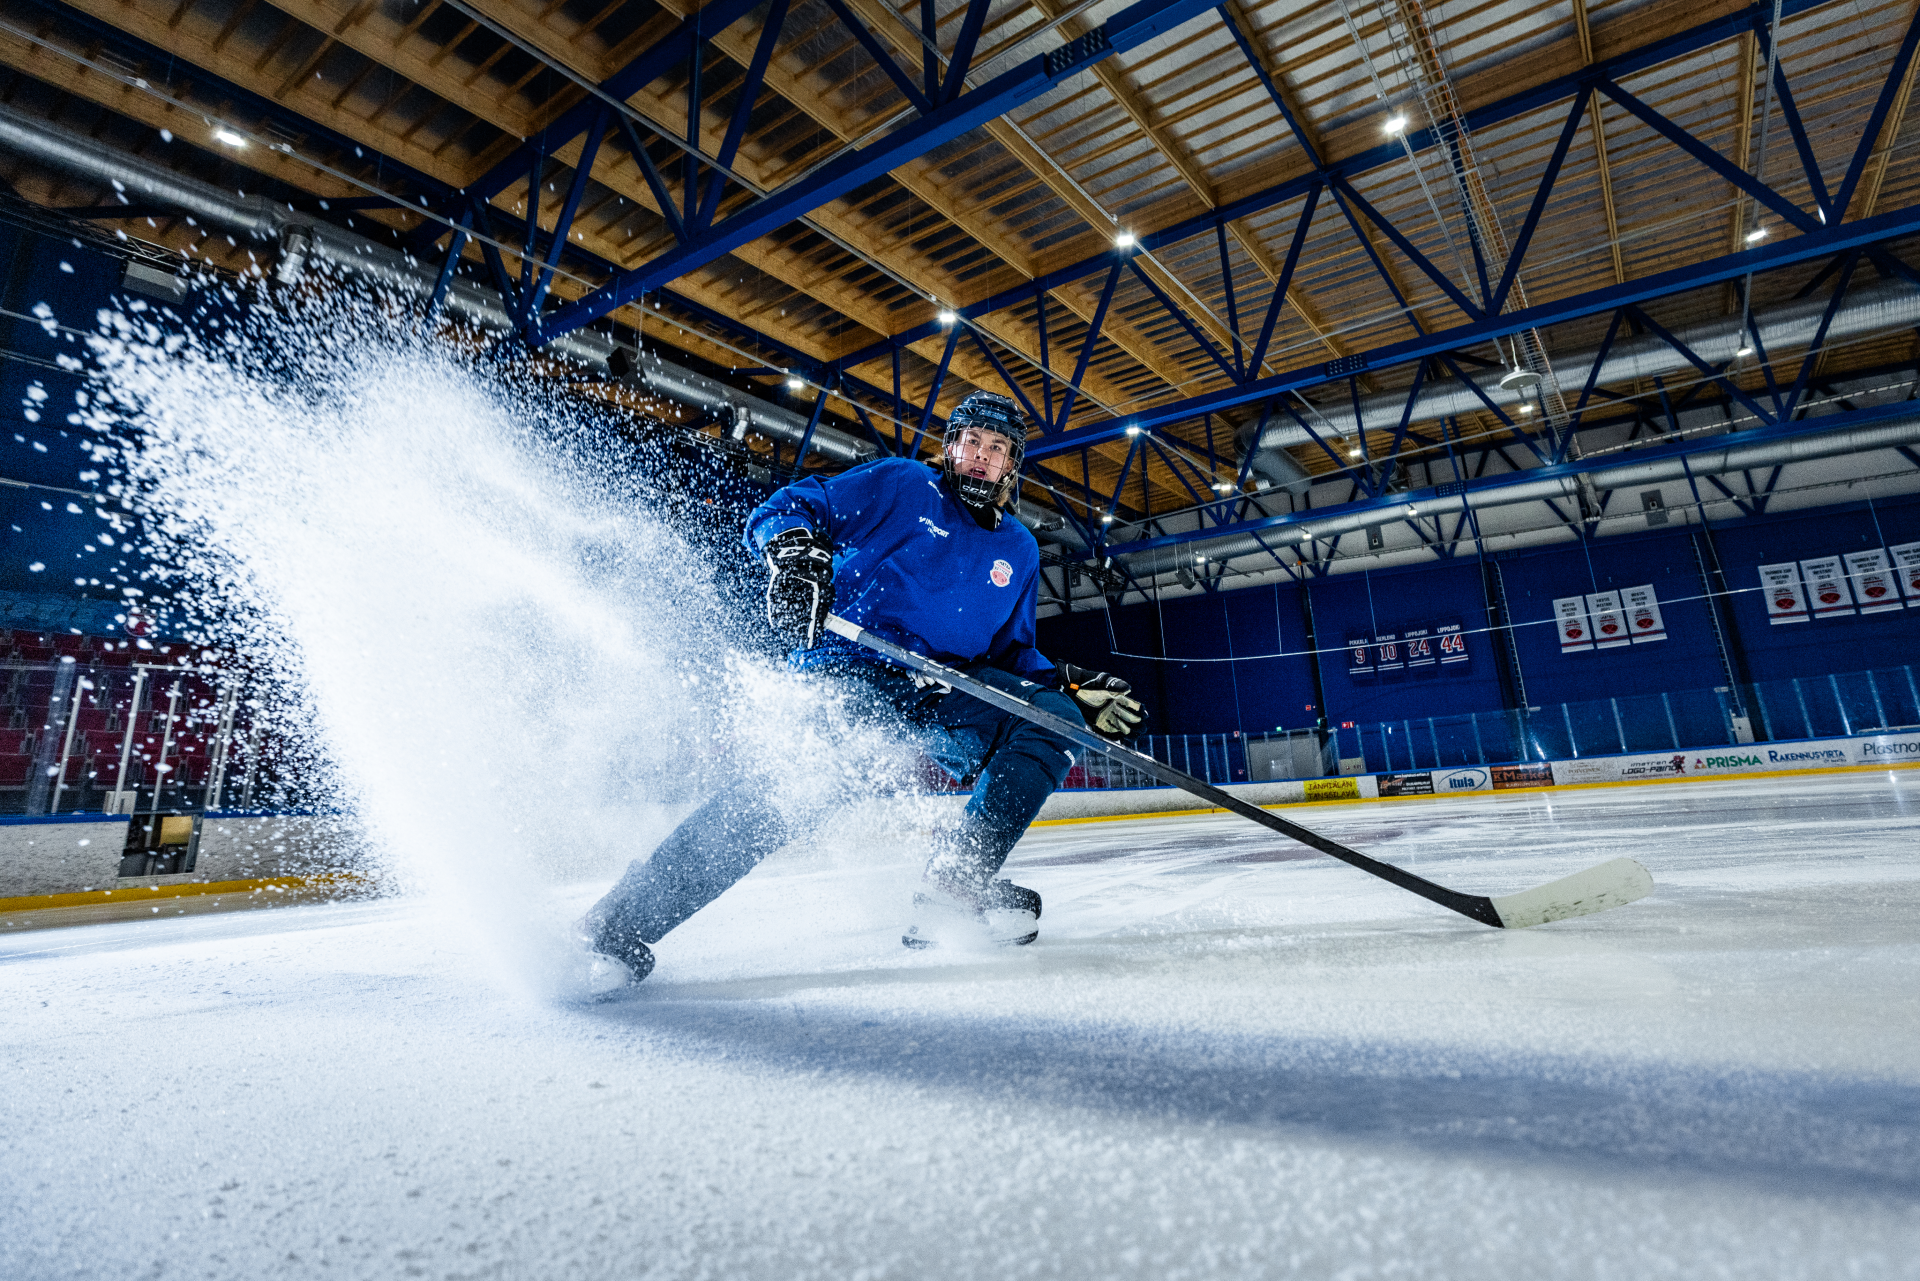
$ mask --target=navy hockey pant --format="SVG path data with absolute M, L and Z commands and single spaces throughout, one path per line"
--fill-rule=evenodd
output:
M 911 675 L 874 663 L 834 669 L 833 675 L 849 683 L 849 704 L 856 720 L 896 730 L 955 777 L 976 779 L 958 831 L 943 835 L 945 848 L 958 854 L 965 875 L 983 882 L 995 875 L 1048 796 L 1061 783 L 1073 763 L 1074 749 L 1069 740 L 957 691 L 936 697 L 915 686 Z M 644 862 L 636 861 L 589 916 L 599 934 L 626 934 L 653 944 L 735 883 L 771 852 L 807 835 L 829 817 L 836 803 L 856 799 L 843 791 L 807 815 L 781 812 L 766 779 L 749 775 L 712 798 L 681 823 Z M 1077 707 L 1066 694 L 1041 688 L 997 669 L 984 669 L 975 676 L 1063 717 L 1079 719 Z

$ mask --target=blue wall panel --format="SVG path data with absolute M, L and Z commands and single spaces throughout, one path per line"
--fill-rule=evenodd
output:
M 81 475 L 94 469 L 86 447 L 92 433 L 65 421 L 77 408 L 73 394 L 85 384 L 79 375 L 53 366 L 59 356 L 82 356 L 82 340 L 57 329 L 51 332 L 35 321 L 0 316 L 0 344 L 8 352 L 0 370 L 0 478 L 69 490 L 93 488 Z M 0 556 L 0 591 L 117 600 L 118 573 L 133 558 L 95 548 L 93 540 L 106 526 L 87 499 L 43 489 L 0 486 L 0 521 L 4 521 L 5 554 Z M 5 264 L 4 303 L 7 311 L 25 315 L 44 302 L 62 327 L 91 332 L 98 309 L 109 305 L 122 267 L 115 258 L 59 240 L 0 224 L 0 264 Z
M 1110 612 L 1096 608 L 1042 620 L 1039 626 L 1040 649 L 1052 659 L 1110 671 L 1132 683 L 1150 712 L 1146 731 L 1156 734 L 1214 733 L 1244 727 L 1252 732 L 1314 725 L 1319 715 L 1305 649 L 1305 624 L 1296 587 L 1266 587 L 1126 606 Z M 1231 662 L 1180 661 L 1284 653 L 1286 657 L 1263 657 Z
M 1746 521 L 1717 530 L 1715 535 L 1731 590 L 1735 627 L 1756 682 L 1899 666 L 1920 662 L 1920 611 L 1910 608 L 1889 613 L 1774 626 L 1768 621 L 1764 599 L 1758 588 L 1757 565 L 1816 558 L 1920 540 L 1920 500 L 1908 499 Z
M 1339 575 L 1314 581 L 1311 590 L 1319 644 L 1322 680 L 1332 723 L 1428 718 L 1502 707 L 1496 649 L 1485 629 L 1490 626 L 1477 559 Z M 1355 680 L 1349 676 L 1344 640 L 1351 633 L 1372 634 L 1434 624 L 1456 617 L 1467 631 L 1470 661 L 1465 672 L 1442 669 L 1427 677 L 1404 675 L 1399 680 Z
M 1514 630 L 1514 646 L 1531 706 L 1727 685 L 1727 681 L 1690 533 L 1683 528 L 1502 555 L 1499 563 Z M 1615 649 L 1561 653 L 1551 602 L 1558 598 L 1651 584 L 1656 588 L 1669 639 Z

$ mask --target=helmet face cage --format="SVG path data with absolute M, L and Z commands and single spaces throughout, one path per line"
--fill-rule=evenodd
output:
M 975 392 L 964 399 L 949 418 L 943 441 L 943 467 L 957 494 L 968 503 L 979 506 L 1001 506 L 1018 486 L 1027 433 L 1025 418 L 1018 406 L 1009 398 L 986 392 Z M 1005 437 L 1009 443 L 1007 472 L 997 481 L 990 482 L 960 474 L 953 461 L 952 452 L 967 429 L 992 432 Z

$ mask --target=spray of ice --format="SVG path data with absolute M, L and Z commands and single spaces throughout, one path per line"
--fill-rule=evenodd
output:
M 309 724 L 331 797 L 367 835 L 376 876 L 440 905 L 444 919 L 478 931 L 502 972 L 541 993 L 565 992 L 569 973 L 551 886 L 609 876 L 654 843 L 684 809 L 748 759 L 792 752 L 784 727 L 817 722 L 819 697 L 735 642 L 708 564 L 661 511 L 673 498 L 646 491 L 644 447 L 613 444 L 606 415 L 485 357 L 414 337 L 406 317 L 375 299 L 330 295 L 324 314 L 257 300 L 249 320 L 195 330 L 134 309 L 101 314 L 85 420 L 99 433 L 99 463 L 144 520 L 148 549 L 193 625 L 279 679 L 281 731 Z M 842 768 L 873 775 L 887 751 L 843 758 Z

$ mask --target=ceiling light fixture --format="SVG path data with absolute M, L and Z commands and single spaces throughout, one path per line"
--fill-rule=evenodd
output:
M 1131 437 L 1140 435 L 1142 430 L 1138 425 L 1129 425 L 1125 430 L 1125 434 Z
M 1522 402 L 1518 408 L 1518 412 L 1523 416 L 1528 416 L 1532 414 L 1533 408 L 1530 403 Z
M 944 327 L 949 327 L 953 325 L 957 318 L 955 313 L 949 309 L 942 308 L 937 314 L 936 319 L 939 324 Z
M 1409 122 L 1405 114 L 1397 113 L 1388 118 L 1384 127 L 1385 132 L 1391 135 L 1399 135 L 1404 133 L 1408 126 Z
M 806 385 L 804 381 L 798 374 L 790 372 L 785 383 L 789 391 L 798 392 L 803 391 Z
M 1131 232 L 1123 230 L 1117 233 L 1114 240 L 1116 248 L 1123 250 L 1129 249 L 1135 246 L 1137 242 L 1135 235 Z
M 227 145 L 237 147 L 243 147 L 247 146 L 247 140 L 241 135 L 231 130 L 223 128 L 216 128 L 213 134 L 214 140 Z
M 1768 228 L 1763 226 L 1756 228 L 1745 236 L 1746 243 L 1753 244 L 1765 239 L 1768 234 Z
M 1110 513 L 1102 514 L 1101 521 L 1104 524 L 1111 524 L 1116 518 Z
M 1362 457 L 1362 450 L 1358 448 L 1351 448 L 1348 452 L 1350 458 L 1358 458 Z

